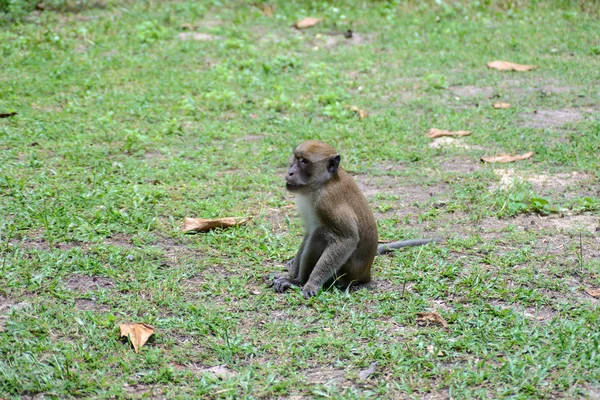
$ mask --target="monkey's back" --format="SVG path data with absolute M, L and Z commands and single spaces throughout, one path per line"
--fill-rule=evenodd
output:
M 330 186 L 320 198 L 315 199 L 315 207 L 319 218 L 337 234 L 348 237 L 358 235 L 358 242 L 356 248 L 348 260 L 340 270 L 336 283 L 344 286 L 369 282 L 371 278 L 371 267 L 377 252 L 378 240 L 376 221 L 368 202 L 352 177 L 343 169 L 339 168 L 336 177 L 326 182 L 325 185 Z M 325 212 L 329 210 L 334 210 L 334 212 Z

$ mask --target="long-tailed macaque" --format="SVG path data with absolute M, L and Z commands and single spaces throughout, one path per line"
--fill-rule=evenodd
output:
M 286 189 L 296 194 L 296 204 L 305 228 L 305 235 L 295 258 L 288 263 L 288 273 L 274 278 L 271 284 L 277 292 L 283 292 L 293 285 L 302 286 L 302 292 L 305 298 L 314 297 L 322 286 L 333 284 L 344 287 L 366 283 L 371 280 L 371 267 L 376 254 L 383 254 L 401 247 L 422 245 L 440 239 L 425 239 L 401 241 L 379 245 L 376 222 L 370 206 L 351 176 L 339 166 L 341 158 L 334 148 L 321 141 L 310 140 L 303 143 L 296 148 L 286 176 Z

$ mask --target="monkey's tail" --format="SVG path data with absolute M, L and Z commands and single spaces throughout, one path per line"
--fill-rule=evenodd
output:
M 419 246 L 427 244 L 433 242 L 441 242 L 443 238 L 437 237 L 438 238 L 426 239 L 415 239 L 386 243 L 378 245 L 377 251 L 377 255 L 386 254 L 400 248 L 407 247 Z

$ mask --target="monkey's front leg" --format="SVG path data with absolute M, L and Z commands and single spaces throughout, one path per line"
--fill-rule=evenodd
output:
M 291 260 L 286 263 L 286 265 L 288 272 L 278 276 L 275 276 L 271 284 L 274 288 L 276 292 L 280 293 L 284 292 L 292 286 L 302 286 L 302 283 L 298 280 L 298 276 L 300 265 L 300 261 L 305 248 L 306 244 L 308 240 L 308 235 L 305 235 L 296 256 Z
M 305 298 L 309 298 L 316 295 L 319 289 L 338 272 L 351 256 L 355 250 L 358 243 L 358 237 L 339 238 L 329 241 L 322 254 L 310 275 L 309 279 L 303 287 L 302 292 Z

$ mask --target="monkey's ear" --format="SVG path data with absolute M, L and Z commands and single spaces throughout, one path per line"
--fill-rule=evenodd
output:
M 341 158 L 340 155 L 336 155 L 329 159 L 327 170 L 328 168 L 328 172 L 332 173 L 333 174 L 337 172 Z

